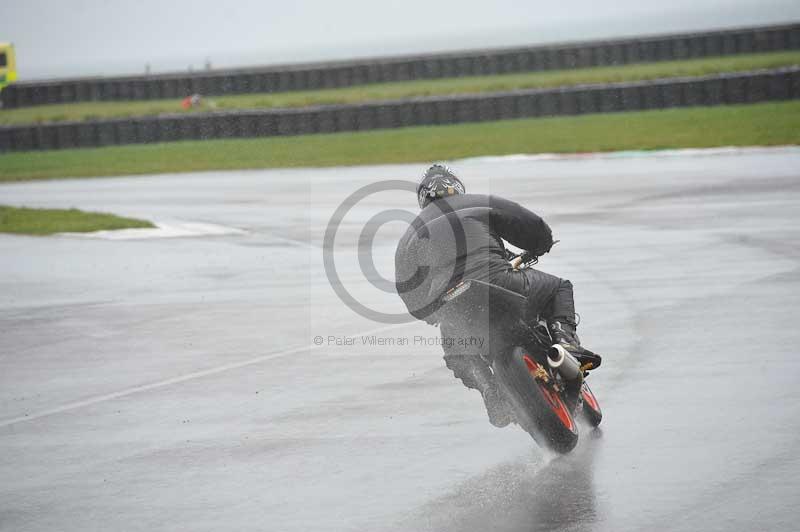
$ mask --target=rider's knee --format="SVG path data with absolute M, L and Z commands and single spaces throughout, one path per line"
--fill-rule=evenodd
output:
M 463 372 L 465 368 L 470 366 L 463 355 L 444 355 L 445 364 L 447 368 L 451 370 L 455 373 Z
M 451 370 L 456 378 L 460 379 L 467 388 L 477 388 L 478 382 L 477 384 L 474 368 L 473 361 L 468 357 L 460 355 L 446 355 L 444 358 L 447 368 Z

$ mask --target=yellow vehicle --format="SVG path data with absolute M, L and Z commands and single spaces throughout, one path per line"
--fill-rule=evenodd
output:
M 5 43 L 0 42 L 0 90 L 17 79 L 16 66 L 13 44 Z

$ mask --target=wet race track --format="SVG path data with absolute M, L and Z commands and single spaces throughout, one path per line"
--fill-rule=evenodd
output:
M 544 454 L 520 428 L 495 429 L 487 423 L 479 393 L 463 388 L 443 365 L 435 329 L 420 323 L 379 324 L 350 310 L 333 292 L 322 265 L 322 239 L 331 213 L 355 189 L 381 179 L 416 179 L 424 165 L 339 169 L 258 171 L 17 184 L 0 186 L 0 204 L 83 208 L 137 216 L 168 224 L 211 223 L 218 235 L 121 240 L 65 236 L 42 238 L 0 236 L 0 530 L 281 530 L 529 531 L 534 530 L 797 530 L 800 513 L 800 356 L 800 149 L 785 148 L 728 153 L 595 157 L 548 160 L 516 158 L 454 162 L 470 190 L 514 198 L 546 218 L 560 242 L 538 267 L 573 281 L 584 344 L 605 355 L 604 367 L 589 379 L 606 413 L 600 431 L 583 430 L 577 450 L 564 458 Z M 338 230 L 333 253 L 342 283 L 364 305 L 386 312 L 401 312 L 400 299 L 367 283 L 356 259 L 357 240 L 366 222 L 380 210 L 417 208 L 414 195 L 398 191 L 372 195 L 351 210 Z M 394 246 L 406 223 L 386 223 L 375 236 L 372 256 L 379 274 L 392 277 Z

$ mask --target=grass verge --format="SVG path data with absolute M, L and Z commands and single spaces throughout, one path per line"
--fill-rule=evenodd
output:
M 681 108 L 665 110 L 514 120 L 444 126 L 432 126 L 351 133 L 227 140 L 192 141 L 73 150 L 13 153 L 0 155 L 0 182 L 71 177 L 86 177 L 257 168 L 302 167 L 402 163 L 452 159 L 475 156 L 550 152 L 559 153 L 729 146 L 800 144 L 800 101 L 713 107 Z
M 217 110 L 270 108 L 352 103 L 381 100 L 440 95 L 491 92 L 531 88 L 543 88 L 581 84 L 645 80 L 672 77 L 693 76 L 800 65 L 800 51 L 790 51 L 618 66 L 491 76 L 454 78 L 367 85 L 338 89 L 267 94 L 251 94 L 211 97 L 201 107 L 188 111 L 181 108 L 179 99 L 143 101 L 97 102 L 46 105 L 17 109 L 0 110 L 0 125 L 139 116 Z
M 81 211 L 77 209 L 40 209 L 20 207 L 0 206 L 0 233 L 6 233 L 36 235 L 46 235 L 62 232 L 85 232 L 134 228 L 150 228 L 155 227 L 149 221 L 120 217 L 111 214 Z

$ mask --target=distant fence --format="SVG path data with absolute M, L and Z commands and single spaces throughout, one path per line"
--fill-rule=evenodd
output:
M 800 67 L 779 70 L 638 82 L 515 91 L 489 94 L 423 98 L 358 104 L 285 109 L 238 111 L 200 114 L 166 115 L 151 117 L 0 127 L 0 152 L 74 148 L 187 140 L 284 136 L 488 121 L 517 118 L 654 109 L 689 106 L 707 106 L 793 99 L 800 98 Z
M 786 25 L 564 44 L 360 60 L 337 62 L 187 73 L 29 82 L 11 85 L 2 92 L 3 106 L 11 108 L 51 103 L 181 98 L 191 94 L 216 95 L 292 91 L 337 88 L 372 83 L 566 69 L 683 59 L 782 50 L 800 49 L 800 23 Z

